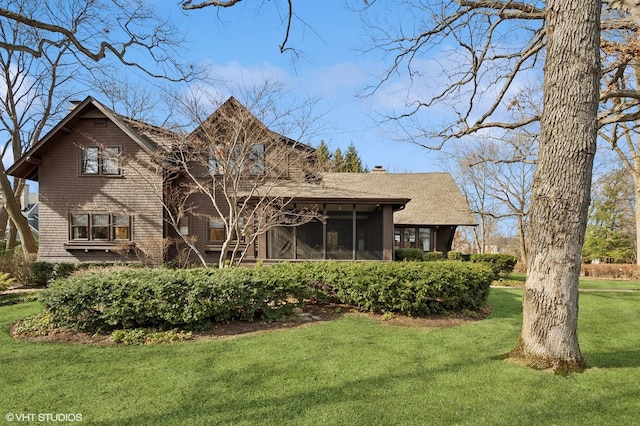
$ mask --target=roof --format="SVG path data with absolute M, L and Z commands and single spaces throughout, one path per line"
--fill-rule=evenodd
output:
M 7 174 L 36 181 L 38 180 L 38 168 L 41 163 L 41 154 L 60 132 L 67 134 L 71 131 L 75 122 L 84 117 L 90 116 L 94 118 L 105 117 L 111 121 L 146 151 L 151 152 L 155 151 L 160 144 L 170 142 L 172 133 L 154 126 L 121 116 L 117 114 L 93 98 L 89 96 L 72 110 L 52 129 L 30 149 L 25 153 L 7 170 Z
M 326 188 L 347 188 L 352 191 L 365 192 L 375 192 L 397 197 L 405 197 L 410 199 L 405 208 L 394 213 L 394 223 L 398 225 L 478 225 L 470 210 L 466 200 L 449 173 L 388 173 L 322 173 L 322 179 Z
M 202 133 L 207 133 L 207 129 L 214 129 L 218 132 L 229 126 L 233 128 L 240 124 L 245 128 L 253 128 L 250 133 L 255 136 L 263 133 L 268 139 L 275 140 L 310 151 L 315 151 L 315 148 L 277 133 L 271 130 L 267 127 L 248 109 L 234 97 L 232 96 L 221 105 L 190 134 L 190 137 L 197 137 Z M 238 118 L 240 122 L 235 122 Z
M 88 116 L 93 118 L 102 117 L 109 119 L 135 142 L 148 152 L 155 152 L 159 147 L 170 148 L 175 141 L 176 133 L 144 122 L 119 115 L 90 96 L 81 102 L 64 118 L 29 150 L 25 153 L 7 170 L 7 174 L 31 180 L 38 181 L 38 168 L 41 163 L 41 154 L 60 132 L 67 134 L 73 129 L 73 125 L 75 121 Z M 314 148 L 278 134 L 268 129 L 238 101 L 234 97 L 230 98 L 205 120 L 203 124 L 194 130 L 191 135 L 196 135 L 202 131 L 203 126 L 216 124 L 224 121 L 224 114 L 230 114 L 241 115 L 246 121 L 246 125 L 258 126 L 271 134 L 274 138 L 290 144 L 294 144 L 304 149 L 314 150 Z
M 255 190 L 250 196 L 255 197 L 267 196 L 277 198 L 289 198 L 293 199 L 297 202 L 322 203 L 350 203 L 373 204 L 391 204 L 395 210 L 402 208 L 410 199 L 406 197 L 394 195 L 360 191 L 349 188 L 330 187 L 322 184 L 290 181 L 283 181 L 265 184 Z

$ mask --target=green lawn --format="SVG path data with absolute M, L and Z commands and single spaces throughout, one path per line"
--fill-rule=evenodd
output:
M 82 413 L 83 424 L 180 425 L 244 424 L 373 425 L 413 424 L 570 425 L 637 424 L 640 405 L 640 293 L 581 293 L 580 339 L 584 355 L 591 367 L 586 372 L 562 377 L 517 366 L 500 359 L 517 341 L 521 318 L 519 289 L 493 289 L 489 298 L 494 310 L 488 319 L 473 324 L 448 329 L 430 330 L 382 325 L 361 317 L 350 317 L 304 327 L 217 341 L 181 343 L 145 346 L 91 347 L 67 344 L 26 343 L 13 340 L 7 333 L 8 323 L 39 311 L 37 302 L 0 307 L 0 412 L 7 413 Z
M 582 289 L 595 289 L 599 290 L 604 289 L 631 290 L 635 290 L 640 291 L 640 281 L 618 280 L 612 280 L 592 278 L 581 278 L 579 286 Z M 518 283 L 524 284 L 526 277 L 525 273 L 511 273 L 508 279 L 513 283 Z

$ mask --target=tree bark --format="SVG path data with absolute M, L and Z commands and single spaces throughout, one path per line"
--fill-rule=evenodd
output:
M 517 223 L 519 236 L 519 240 L 521 260 L 523 264 L 526 268 L 528 264 L 528 260 L 527 243 L 526 238 L 525 225 L 524 220 L 522 215 L 517 216 Z
M 544 73 L 544 110 L 542 115 L 539 159 L 533 183 L 528 274 L 523 297 L 523 325 L 520 338 L 510 355 L 535 368 L 546 369 L 551 368 L 557 372 L 580 371 L 586 368 L 577 337 L 578 307 L 578 285 L 581 261 L 581 250 L 584 239 L 590 195 L 593 160 L 596 148 L 600 63 L 599 48 L 600 2 L 596 0 L 548 0 L 546 13 L 547 54 Z
M 0 189 L 4 195 L 4 200 L 5 206 L 11 220 L 15 225 L 21 240 L 23 252 L 26 257 L 37 252 L 37 245 L 34 237 L 26 218 L 21 211 L 20 205 L 13 194 L 13 190 L 9 181 L 3 164 L 0 164 Z

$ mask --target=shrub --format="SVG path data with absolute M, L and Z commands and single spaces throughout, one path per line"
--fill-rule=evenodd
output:
M 490 268 L 484 265 L 450 261 L 436 262 L 313 262 L 297 264 L 284 264 L 271 266 L 272 270 L 280 270 L 303 281 L 308 285 L 321 283 L 326 288 L 330 288 L 341 302 L 355 306 L 364 311 L 381 313 L 394 312 L 415 316 L 439 313 L 470 311 L 477 311 L 485 305 L 489 289 L 494 277 Z
M 437 251 L 434 251 L 430 252 L 425 252 L 422 258 L 426 261 L 435 261 L 444 260 L 444 254 L 441 252 Z
M 513 272 L 514 267 L 517 263 L 517 259 L 515 256 L 507 254 L 472 254 L 471 257 L 471 262 L 477 263 L 481 262 L 490 264 L 493 271 L 495 275 L 500 275 L 502 274 L 507 275 Z
M 395 249 L 395 261 L 419 261 L 423 260 L 423 252 L 421 249 L 411 248 L 404 249 Z
M 462 261 L 463 259 L 463 255 L 461 252 L 457 251 L 449 251 L 447 254 L 447 259 L 451 260 Z
M 430 262 L 327 262 L 282 263 L 268 267 L 246 268 L 173 270 L 167 269 L 118 269 L 111 272 L 86 272 L 56 281 L 43 291 L 41 299 L 46 313 L 56 325 L 89 331 L 110 331 L 119 329 L 154 328 L 160 331 L 177 328 L 194 329 L 209 323 L 236 320 L 277 320 L 292 314 L 293 308 L 312 296 L 334 300 L 355 306 L 361 310 L 380 313 L 400 313 L 412 316 L 449 312 L 476 311 L 484 307 L 493 276 L 491 269 L 486 265 L 452 261 Z
M 17 283 L 22 284 L 30 284 L 32 273 L 32 265 L 35 259 L 35 256 L 30 256 L 26 259 L 24 253 L 17 251 L 5 251 L 0 253 L 0 272 L 8 273 L 15 278 Z
M 55 264 L 49 262 L 37 261 L 32 263 L 31 268 L 32 274 L 31 272 L 30 281 L 28 284 L 31 284 L 43 287 L 49 284 L 53 280 L 55 272 Z
M 5 290 L 15 282 L 15 278 L 11 277 L 9 273 L 5 272 L 0 272 L 0 291 L 4 291 Z
M 293 308 L 309 294 L 304 285 L 273 272 L 268 268 L 230 268 L 221 270 L 209 269 L 176 270 L 162 269 L 122 269 L 107 273 L 101 272 L 87 272 L 54 282 L 41 296 L 46 312 L 50 313 L 55 324 L 90 331 L 152 327 L 163 330 L 179 327 L 193 327 L 209 321 L 252 320 L 274 320 L 290 314 Z

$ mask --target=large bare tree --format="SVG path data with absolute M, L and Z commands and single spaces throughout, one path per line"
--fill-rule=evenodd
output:
M 408 75 L 413 85 L 418 85 L 431 66 L 442 66 L 437 74 L 445 77 L 446 84 L 439 83 L 436 95 L 410 99 L 411 91 L 407 90 L 407 108 L 389 115 L 389 119 L 402 124 L 404 133 L 414 142 L 433 148 L 433 137 L 440 137 L 434 147 L 441 147 L 446 140 L 498 128 L 512 130 L 540 120 L 540 150 L 534 179 L 531 212 L 531 240 L 527 280 L 523 300 L 524 317 L 521 336 L 510 356 L 538 368 L 552 368 L 557 371 L 580 370 L 585 366 L 577 338 L 578 286 L 581 247 L 584 239 L 593 161 L 596 143 L 600 69 L 599 53 L 601 1 L 557 0 L 527 2 L 482 0 L 407 1 L 407 10 L 384 13 L 385 18 L 380 26 L 370 26 L 379 36 L 373 40 L 373 49 L 383 51 L 391 64 L 378 89 L 399 74 Z M 500 119 L 501 108 L 509 103 L 519 77 L 523 72 L 536 70 L 539 64 L 544 64 L 543 115 L 527 117 L 515 123 Z M 455 119 L 436 130 L 424 128 L 422 110 L 437 106 L 451 106 Z M 193 5 L 191 1 L 183 2 L 183 7 L 233 6 L 242 0 L 206 0 Z M 428 61 L 428 55 L 438 45 L 454 47 L 437 61 Z M 618 1 L 616 6 L 629 9 L 631 1 Z M 393 28 L 393 16 L 402 16 L 397 29 Z M 371 7 L 377 2 L 364 2 Z
M 66 42 L 54 47 L 43 47 L 41 57 L 36 57 L 22 50 L 0 50 L 0 84 L 2 88 L 0 99 L 0 134 L 5 135 L 6 143 L 2 150 L 2 160 L 18 158 L 37 141 L 45 128 L 48 120 L 60 113 L 60 108 L 67 95 L 62 88 L 70 80 L 72 75 L 80 66 L 71 54 Z M 34 254 L 38 251 L 35 239 L 27 221 L 21 212 L 20 196 L 24 187 L 24 179 L 14 179 L 13 186 L 5 172 L 4 163 L 0 169 L 0 187 L 3 198 L 3 206 L 0 212 L 0 230 L 3 239 L 8 220 L 11 219 L 11 231 L 7 240 L 7 248 L 11 249 L 15 244 L 15 230 L 19 235 L 24 254 Z M 39 31 L 32 29 L 26 30 L 14 22 L 0 20 L 0 42 L 7 44 L 37 44 Z M 19 11 L 26 16 L 32 16 L 39 7 L 37 2 L 25 1 L 20 4 Z

